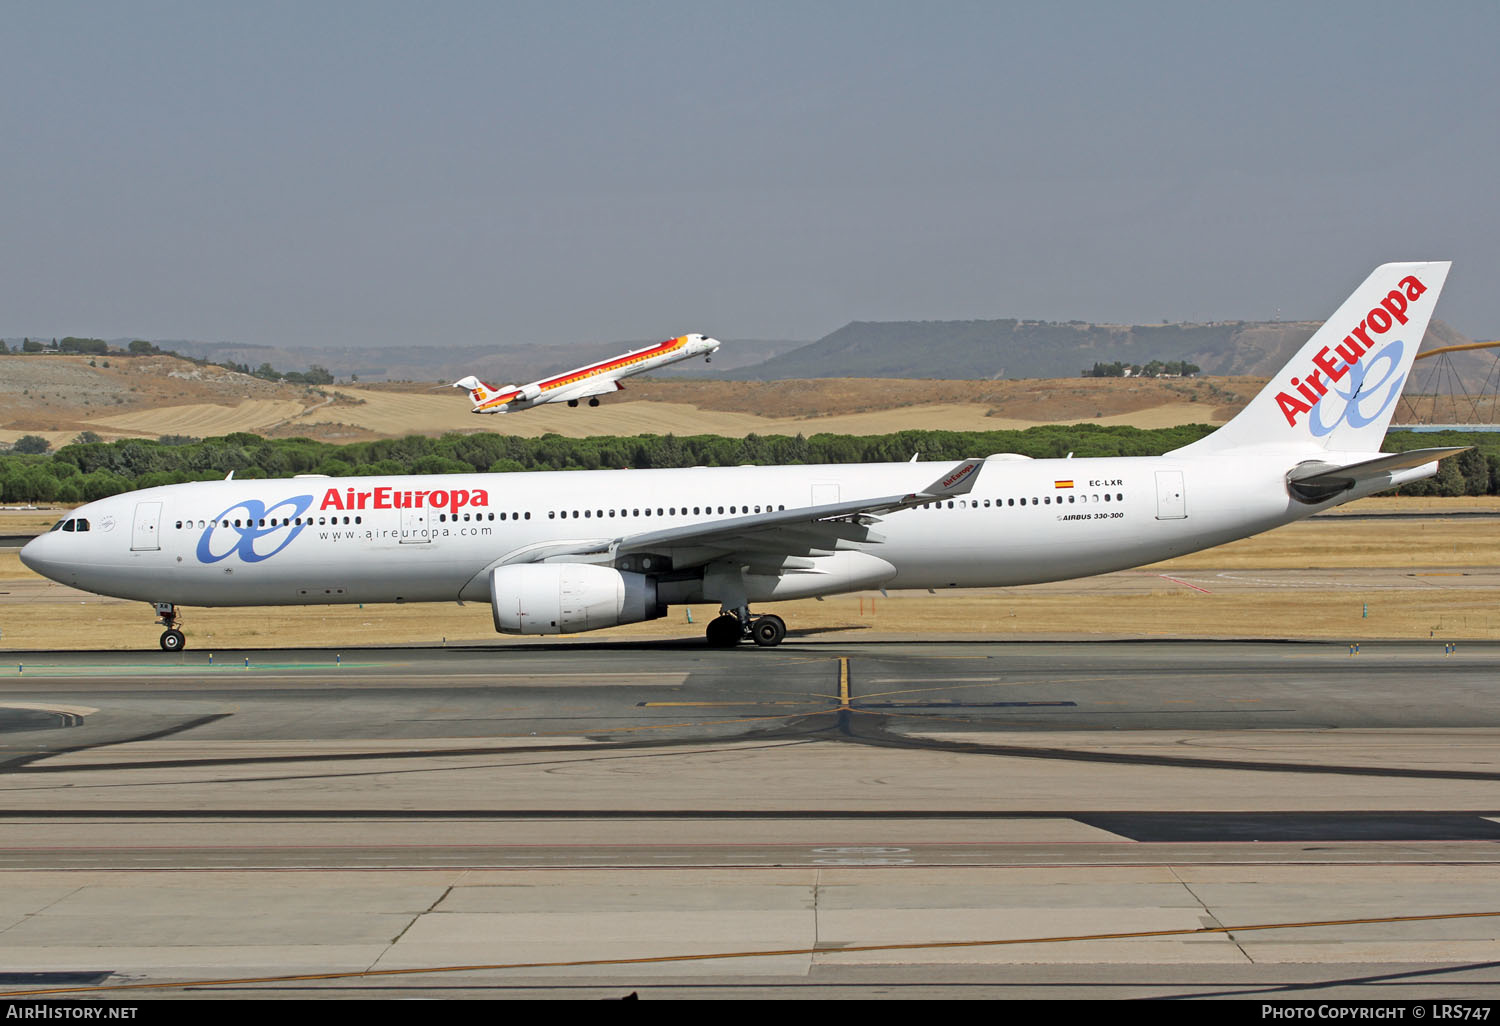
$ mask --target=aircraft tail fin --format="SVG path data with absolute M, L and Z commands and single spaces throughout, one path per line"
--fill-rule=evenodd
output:
M 485 404 L 507 389 L 496 389 L 484 383 L 475 376 L 469 375 L 454 383 L 452 387 L 468 390 L 474 406 L 473 412 L 480 412 Z
M 1388 263 L 1377 268 L 1234 419 L 1212 434 L 1178 450 L 1176 454 L 1201 455 L 1231 449 L 1282 444 L 1345 451 L 1379 451 L 1450 268 L 1450 262 Z

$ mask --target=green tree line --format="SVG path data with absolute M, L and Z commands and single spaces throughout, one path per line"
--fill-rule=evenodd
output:
M 882 436 L 814 435 L 745 437 L 652 435 L 569 438 L 554 434 L 529 439 L 497 434 L 449 434 L 436 438 L 416 436 L 336 446 L 303 438 L 269 439 L 245 432 L 201 440 L 172 436 L 157 440 L 81 441 L 51 453 L 0 453 L 0 499 L 9 503 L 80 503 L 135 489 L 193 481 L 223 479 L 231 470 L 239 480 L 323 473 L 332 477 L 553 470 L 836 463 L 903 462 L 918 454 L 923 462 L 935 463 L 1006 452 L 1041 458 L 1157 455 L 1196 440 L 1213 430 L 1205 424 L 1156 429 L 1083 424 L 988 432 L 906 431 Z M 1500 494 L 1500 433 L 1391 433 L 1386 451 L 1438 446 L 1475 445 L 1477 449 L 1444 462 L 1437 477 L 1401 488 L 1402 495 Z

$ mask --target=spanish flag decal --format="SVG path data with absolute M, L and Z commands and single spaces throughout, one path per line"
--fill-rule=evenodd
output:
M 1054 483 L 1056 489 L 1070 489 L 1074 487 L 1074 482 L 1071 480 L 1056 480 Z

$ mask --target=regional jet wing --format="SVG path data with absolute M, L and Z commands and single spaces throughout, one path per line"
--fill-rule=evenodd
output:
M 840 540 L 877 542 L 882 539 L 870 529 L 879 516 L 968 493 L 985 461 L 976 458 L 965 460 L 921 490 L 907 494 L 869 498 L 759 513 L 605 539 L 581 540 L 577 543 L 534 546 L 509 554 L 501 563 L 577 560 L 608 555 L 616 559 L 636 554 L 674 552 L 674 566 L 681 567 L 739 552 L 794 554 L 835 548 Z
M 1311 461 L 1300 464 L 1287 474 L 1288 485 L 1294 496 L 1308 502 L 1321 502 L 1351 489 L 1357 484 L 1373 480 L 1395 471 L 1415 468 L 1467 451 L 1472 446 L 1417 449 L 1342 466 L 1322 461 Z

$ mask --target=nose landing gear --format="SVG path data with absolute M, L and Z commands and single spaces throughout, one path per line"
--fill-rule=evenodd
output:
M 185 636 L 177 625 L 181 622 L 173 603 L 153 603 L 154 608 L 159 617 L 156 622 L 166 627 L 160 638 L 160 645 L 163 650 L 169 652 L 179 652 L 185 647 Z

